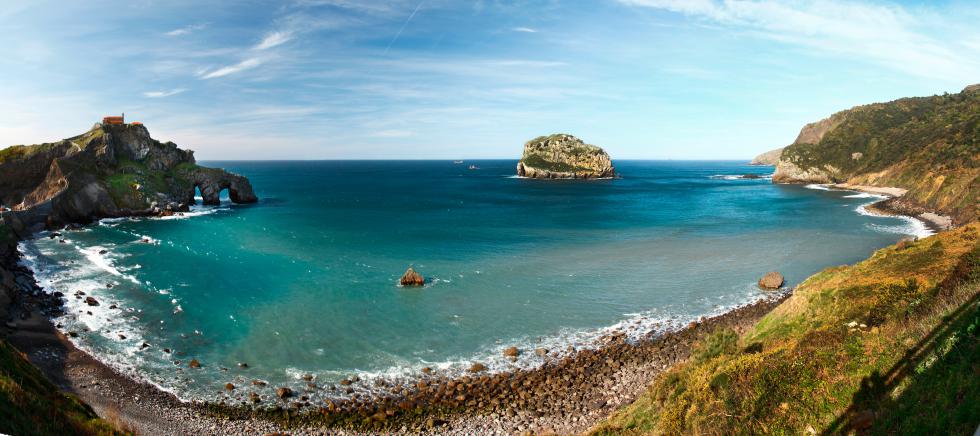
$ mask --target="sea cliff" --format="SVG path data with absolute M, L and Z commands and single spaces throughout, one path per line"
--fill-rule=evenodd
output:
M 205 204 L 218 204 L 221 190 L 227 189 L 234 203 L 249 203 L 258 201 L 247 178 L 223 170 L 203 167 L 196 164 L 192 151 L 180 149 L 173 142 L 160 142 L 151 137 L 147 128 L 141 124 L 126 124 L 110 125 L 96 124 L 92 129 L 80 135 L 51 143 L 15 146 L 0 150 L 0 201 L 28 227 L 53 227 L 70 223 L 86 223 L 99 218 L 184 212 L 195 200 L 195 190 L 199 188 Z

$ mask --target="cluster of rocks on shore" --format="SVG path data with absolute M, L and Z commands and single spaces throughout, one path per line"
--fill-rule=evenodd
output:
M 583 430 L 618 406 L 631 402 L 642 392 L 655 374 L 688 357 L 694 342 L 719 327 L 746 328 L 784 299 L 789 293 L 777 293 L 758 303 L 740 308 L 719 316 L 694 322 L 686 329 L 667 334 L 653 333 L 637 341 L 629 340 L 624 332 L 617 332 L 601 339 L 596 347 L 552 353 L 542 347 L 533 351 L 539 356 L 546 357 L 544 364 L 534 369 L 490 373 L 484 363 L 474 362 L 465 375 L 452 376 L 425 368 L 414 380 L 375 380 L 370 384 L 353 377 L 343 380 L 340 389 L 350 397 L 315 400 L 319 391 L 331 392 L 339 388 L 334 385 L 318 386 L 312 383 L 301 393 L 286 387 L 276 387 L 273 405 L 298 414 L 312 414 L 330 422 L 352 422 L 372 428 L 429 428 L 433 419 L 440 420 L 438 425 L 456 425 L 462 419 L 467 427 L 478 425 L 483 431 L 550 431 L 563 433 Z M 255 404 L 268 396 L 242 392 L 233 396 L 242 404 Z M 525 352 L 515 346 L 502 350 L 504 357 L 516 357 Z

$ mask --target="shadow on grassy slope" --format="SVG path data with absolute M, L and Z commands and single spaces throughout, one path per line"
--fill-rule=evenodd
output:
M 73 395 L 65 394 L 52 384 L 18 351 L 4 340 L 0 339 L 0 433 L 15 435 L 109 435 L 122 434 L 97 416 L 91 408 Z
M 593 434 L 803 434 L 864 432 L 914 434 L 970 433 L 977 424 L 980 392 L 977 351 L 977 309 L 980 290 L 980 224 L 976 223 L 926 239 L 881 249 L 866 260 L 851 266 L 828 268 L 799 285 L 793 295 L 740 337 L 722 331 L 695 347 L 694 358 L 659 375 L 644 395 L 593 429 Z
M 884 374 L 876 371 L 862 380 L 858 391 L 854 393 L 852 403 L 841 416 L 825 429 L 824 434 L 836 434 L 870 430 L 874 434 L 970 434 L 980 422 L 980 344 L 978 340 L 980 325 L 980 294 L 975 293 L 972 298 L 944 318 L 943 322 L 916 345 L 905 352 L 901 360 Z

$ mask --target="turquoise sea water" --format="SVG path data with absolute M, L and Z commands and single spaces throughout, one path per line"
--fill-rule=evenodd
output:
M 570 344 L 581 348 L 612 327 L 636 334 L 685 324 L 692 319 L 754 300 L 763 294 L 754 284 L 765 271 L 780 270 L 792 285 L 824 267 L 859 261 L 876 249 L 923 230 L 920 224 L 904 219 L 867 216 L 858 210 L 875 199 L 866 194 L 770 184 L 769 179 L 741 180 L 730 176 L 748 173 L 767 175 L 773 169 L 734 162 L 617 161 L 621 179 L 592 181 L 541 181 L 513 178 L 515 161 L 469 161 L 461 165 L 449 161 L 207 162 L 249 176 L 261 199 L 258 205 L 199 207 L 185 217 L 104 220 L 81 231 L 65 233 L 66 243 L 44 237 L 22 245 L 46 290 L 66 293 L 70 313 L 59 321 L 65 331 L 79 332 L 78 344 L 106 361 L 187 398 L 222 398 L 226 381 L 243 387 L 255 378 L 303 390 L 302 374 L 311 374 L 324 386 L 356 373 L 366 381 L 356 390 L 368 390 L 372 376 L 411 376 L 424 366 L 455 372 L 478 360 L 497 370 L 537 365 L 542 361 L 530 351 L 513 363 L 500 356 L 505 347 L 565 349 Z M 396 281 L 409 265 L 427 277 L 430 284 L 418 289 L 399 288 Z M 79 290 L 100 300 L 100 307 L 89 307 L 73 295 Z M 192 357 L 203 364 L 200 370 L 186 368 Z M 325 389 L 314 396 L 343 395 Z

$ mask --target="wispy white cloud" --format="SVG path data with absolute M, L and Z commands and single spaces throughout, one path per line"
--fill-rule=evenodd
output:
M 414 132 L 407 130 L 389 129 L 391 130 L 385 130 L 375 131 L 369 135 L 373 137 L 384 138 L 402 138 L 414 136 Z
M 539 32 L 535 29 L 527 27 L 517 27 L 510 29 L 515 32 L 530 33 L 535 33 Z
M 264 50 L 278 46 L 292 40 L 292 33 L 287 31 L 276 31 L 268 34 L 257 44 L 252 48 L 256 50 Z
M 954 39 L 933 37 L 930 32 L 936 28 L 929 18 L 896 4 L 851 2 L 836 0 L 819 0 L 807 2 L 779 0 L 618 0 L 625 5 L 653 8 L 683 14 L 720 25 L 729 26 L 766 38 L 803 47 L 828 54 L 844 56 L 857 60 L 874 62 L 893 70 L 923 77 L 970 81 L 980 76 L 980 52 L 957 40 L 970 41 L 980 33 L 975 30 Z M 965 52 L 974 52 L 972 57 Z
M 186 26 L 166 32 L 165 31 L 165 35 L 174 37 L 178 36 L 182 36 L 190 34 L 198 30 L 204 29 L 207 26 L 204 24 L 195 24 Z
M 148 91 L 143 93 L 144 96 L 148 98 L 161 98 L 168 97 L 179 94 L 187 90 L 183 88 L 177 88 L 172 90 L 160 91 Z
M 219 68 L 212 71 L 208 72 L 206 70 L 199 73 L 199 77 L 202 79 L 209 79 L 221 77 L 236 73 L 256 67 L 262 64 L 262 60 L 258 58 L 248 58 L 236 64 Z

